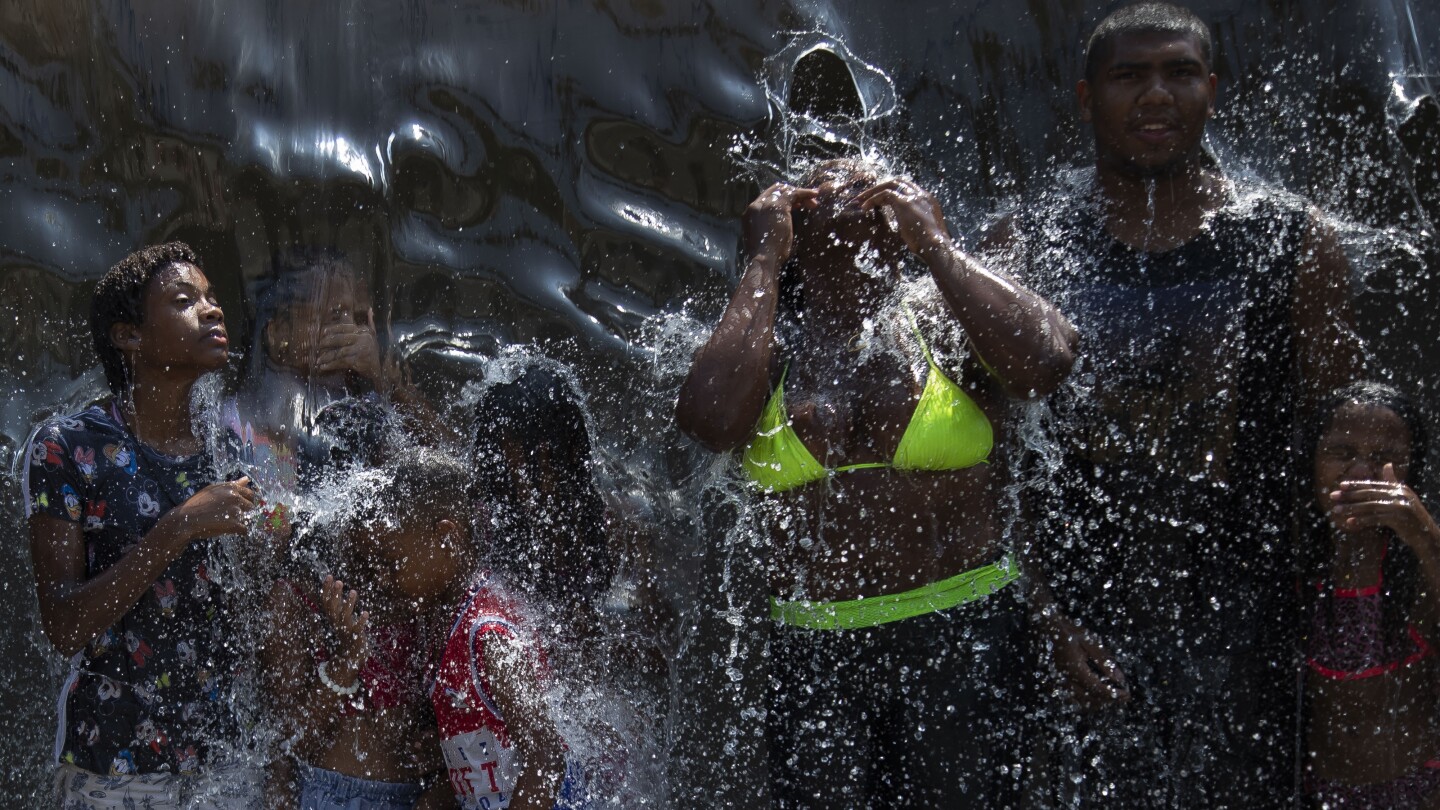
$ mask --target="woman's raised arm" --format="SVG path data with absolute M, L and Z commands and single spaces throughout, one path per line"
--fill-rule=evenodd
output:
M 813 207 L 816 191 L 776 183 L 760 195 L 744 212 L 744 229 L 747 260 L 745 270 L 718 326 L 697 354 L 682 387 L 676 409 L 676 421 L 681 430 L 716 452 L 729 451 L 743 443 L 759 418 L 767 398 L 775 350 L 774 327 L 778 308 L 780 271 L 791 252 L 793 241 L 792 211 L 798 207 Z
M 893 212 L 900 236 L 912 252 L 926 263 L 939 289 L 987 369 L 1009 396 L 1022 399 L 1041 397 L 1053 392 L 1070 372 L 1078 346 L 1078 334 L 1065 317 L 1048 302 L 1002 272 L 993 269 L 958 248 L 950 237 L 939 204 L 932 195 L 909 181 L 892 177 L 865 191 L 857 198 L 866 209 L 886 206 Z

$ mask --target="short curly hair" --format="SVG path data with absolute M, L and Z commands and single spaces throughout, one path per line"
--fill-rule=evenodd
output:
M 1142 2 L 1118 8 L 1099 23 L 1087 42 L 1084 60 L 1084 79 L 1093 82 L 1098 74 L 1101 63 L 1110 56 L 1114 42 L 1120 35 L 1157 33 L 1192 37 L 1198 46 L 1207 70 L 1213 67 L 1214 38 L 1210 29 L 1198 15 L 1184 6 L 1162 1 Z
M 145 318 L 145 294 L 150 281 L 165 269 L 179 263 L 188 263 L 199 267 L 199 258 L 193 249 L 181 241 L 172 242 L 146 247 L 132 253 L 110 268 L 97 284 L 92 301 L 90 323 L 94 347 L 100 359 L 110 391 L 118 396 L 123 395 L 130 375 L 123 355 L 110 339 L 111 328 L 118 323 L 142 325 Z

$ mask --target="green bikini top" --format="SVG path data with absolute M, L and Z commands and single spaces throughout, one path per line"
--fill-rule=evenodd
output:
M 928 365 L 927 379 L 921 395 L 891 462 L 875 462 L 847 465 L 828 470 L 812 455 L 792 428 L 784 398 L 784 372 L 763 412 L 754 437 L 743 452 L 743 467 L 746 473 L 759 488 L 768 492 L 784 492 L 822 479 L 833 473 L 878 468 L 936 471 L 964 469 L 987 461 L 993 445 L 993 430 L 988 419 L 973 399 L 943 373 L 917 329 L 916 334 Z

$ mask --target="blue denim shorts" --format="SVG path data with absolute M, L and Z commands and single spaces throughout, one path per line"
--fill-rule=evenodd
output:
M 301 765 L 300 784 L 300 810 L 411 810 L 421 793 L 420 784 L 368 780 L 344 775 L 324 769 Z

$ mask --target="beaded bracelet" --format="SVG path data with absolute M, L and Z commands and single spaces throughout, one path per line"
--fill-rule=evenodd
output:
M 336 694 L 342 697 L 349 697 L 354 695 L 359 691 L 361 684 L 358 675 L 354 682 L 348 686 L 342 687 L 330 678 L 327 669 L 327 662 L 320 662 L 317 667 L 317 670 L 321 683 Z

